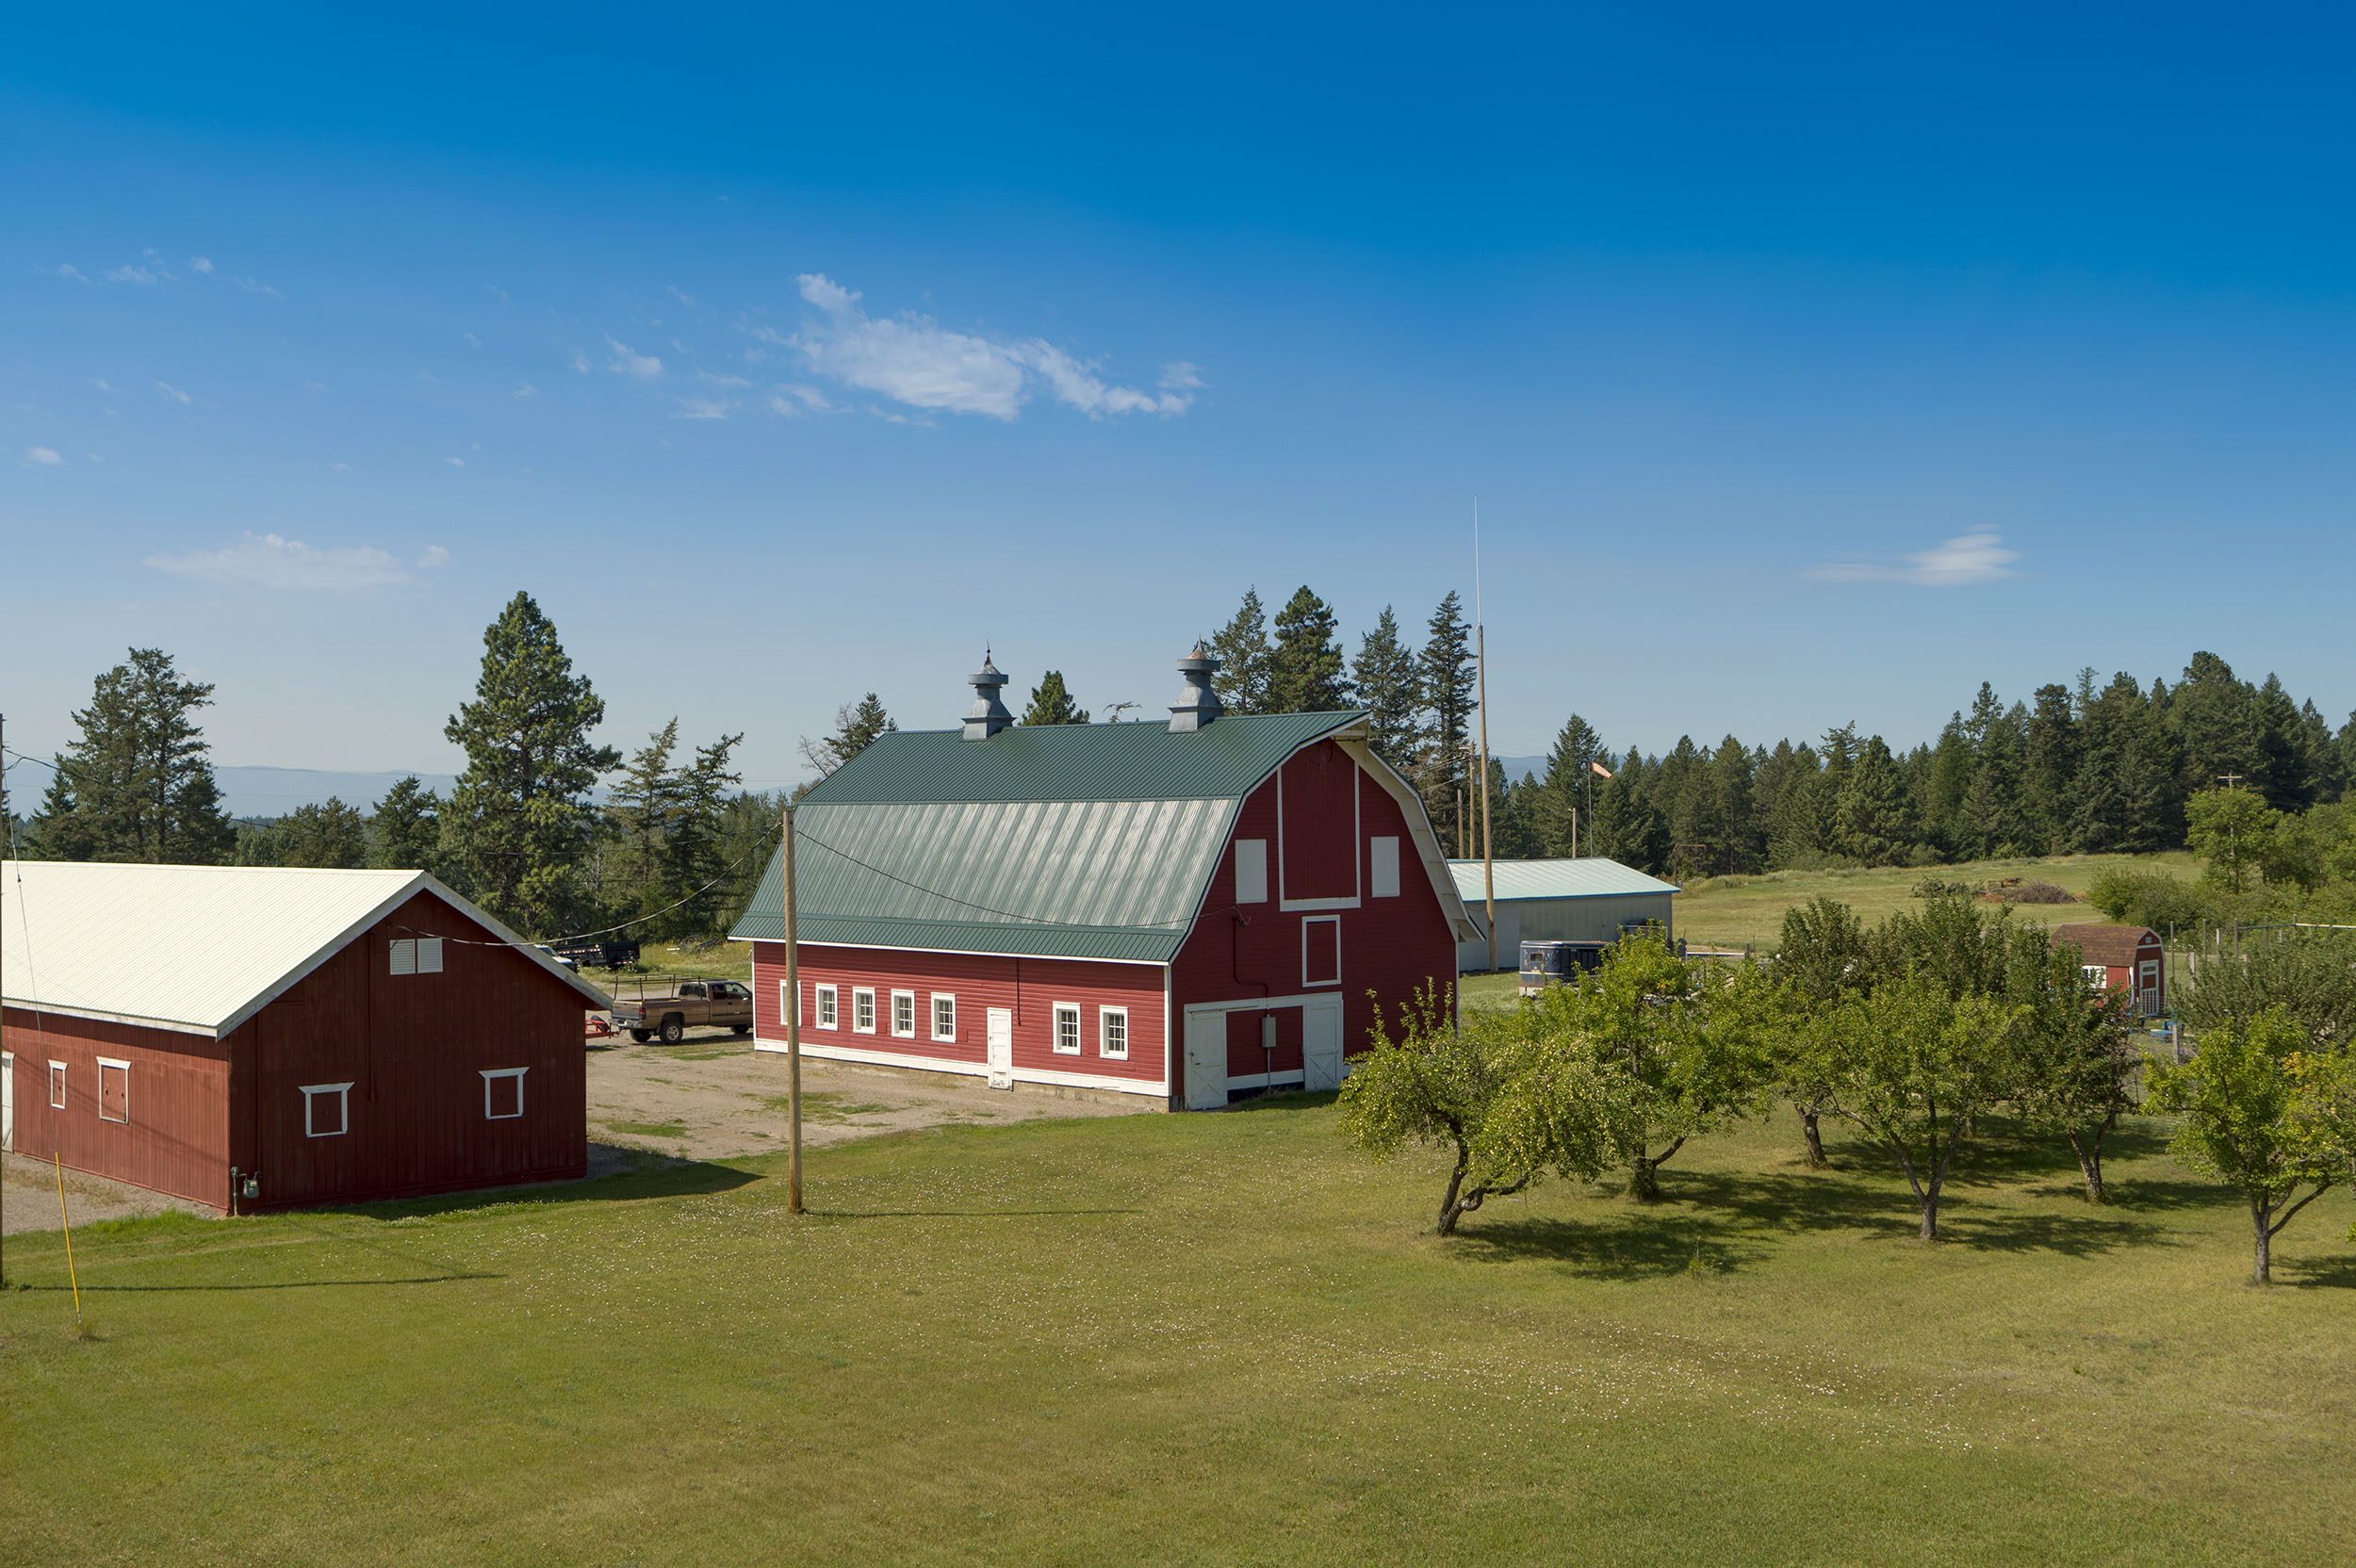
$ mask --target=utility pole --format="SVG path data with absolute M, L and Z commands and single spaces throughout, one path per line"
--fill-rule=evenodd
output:
M 799 1031 L 798 937 L 795 894 L 794 804 L 790 798 L 783 808 L 781 872 L 785 959 L 786 1029 L 788 1049 L 789 1154 L 788 1212 L 797 1215 L 804 1213 L 802 1172 L 801 1067 Z
M 1484 881 L 1485 918 L 1487 928 L 1489 972 L 1497 970 L 1497 960 L 1490 805 L 1490 780 L 1486 742 L 1485 660 L 1485 630 L 1476 624 L 1481 786 L 1481 822 Z

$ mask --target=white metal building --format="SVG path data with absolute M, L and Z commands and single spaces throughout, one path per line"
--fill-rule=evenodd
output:
M 1526 940 L 1613 940 L 1629 925 L 1655 921 L 1673 938 L 1672 898 L 1679 888 L 1606 858 L 1498 860 L 1494 864 L 1497 916 L 1496 967 L 1507 970 L 1517 968 L 1520 943 Z M 1484 864 L 1479 859 L 1450 860 L 1449 866 L 1464 903 L 1477 924 L 1485 923 Z M 1483 934 L 1458 945 L 1458 972 L 1486 972 L 1491 966 L 1484 923 Z

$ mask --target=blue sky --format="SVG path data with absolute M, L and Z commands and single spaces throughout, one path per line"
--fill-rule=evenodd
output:
M 207 725 L 223 763 L 449 769 L 441 724 L 470 688 L 482 627 L 518 587 L 536 595 L 610 704 L 609 738 L 626 745 L 676 712 L 692 737 L 742 729 L 750 781 L 794 777 L 795 741 L 869 688 L 908 726 L 954 723 L 985 639 L 1022 688 L 1057 666 L 1085 704 L 1169 702 L 1171 661 L 1254 583 L 1272 603 L 1306 580 L 1335 604 L 1351 644 L 1385 602 L 1419 624 L 1443 591 L 1472 591 L 1470 510 L 1481 497 L 1496 750 L 1536 753 L 1574 707 L 1618 744 L 1811 734 L 1851 718 L 1901 743 L 1927 737 L 1985 677 L 2009 696 L 2086 665 L 2170 676 L 2201 646 L 2347 715 L 2356 321 L 2349 28 L 2328 10 L 1802 8 L 1208 9 L 1141 19 L 1088 8 L 737 12 L 404 8 L 378 26 L 306 8 L 205 13 L 133 7 L 17 19 L 0 70 L 8 191 L 0 235 L 0 511 L 13 609 L 4 698 L 12 745 L 57 747 L 93 675 L 133 644 L 164 645 L 221 691 Z

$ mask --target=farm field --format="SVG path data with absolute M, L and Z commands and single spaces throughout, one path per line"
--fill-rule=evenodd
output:
M 1339 1146 L 1329 1103 L 1292 1096 L 1219 1115 L 1073 1119 L 892 1135 L 816 1152 L 808 1217 L 787 1216 L 779 1160 L 711 1161 L 515 1195 L 215 1223 L 170 1215 L 76 1233 L 92 1340 L 76 1339 L 58 1237 L 12 1240 L 0 1312 L 0 1562 L 86 1563 L 2286 1563 L 2336 1560 L 2356 1499 L 2356 1259 L 2346 1196 L 2331 1194 L 2282 1235 L 2274 1289 L 2247 1287 L 2247 1219 L 2233 1196 L 2182 1174 L 2143 1123 L 2124 1130 L 2112 1207 L 2083 1204 L 2066 1154 L 1989 1133 L 1970 1152 L 1939 1247 L 1921 1247 L 1899 1182 L 1836 1137 L 1837 1172 L 1803 1169 L 1787 1121 L 1694 1146 L 1663 1172 L 1669 1200 L 1640 1209 L 1602 1187 L 1553 1184 L 1472 1216 L 1456 1241 L 1427 1234 L 1439 1176 L 1429 1158 L 1377 1168 Z

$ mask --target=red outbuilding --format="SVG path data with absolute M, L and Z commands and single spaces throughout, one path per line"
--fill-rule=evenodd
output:
M 815 1056 L 1147 1097 L 1175 1108 L 1211 1109 L 1270 1086 L 1334 1087 L 1382 1009 L 1389 1017 L 1420 988 L 1453 985 L 1456 945 L 1475 933 L 1416 792 L 1372 749 L 1365 712 L 1224 716 L 1208 684 L 1218 662 L 1199 648 L 1178 665 L 1186 686 L 1168 723 L 1017 727 L 998 696 L 1006 678 L 986 661 L 963 729 L 888 732 L 806 793 L 796 809 L 795 852 L 801 1049 Z M 732 935 L 752 944 L 759 1047 L 786 1046 L 781 856 Z
M 2102 990 L 2129 997 L 2129 1011 L 2135 1016 L 2150 1017 L 2165 1013 L 2165 954 L 2162 940 L 2152 929 L 2097 923 L 2073 923 L 2053 928 L 2054 943 L 2077 947 L 2083 970 Z
M 583 1176 L 586 1157 L 583 1014 L 608 999 L 425 873 L 26 862 L 0 869 L 0 929 L 5 931 L 0 1131 L 14 1151 L 235 1212 L 392 1198 Z

